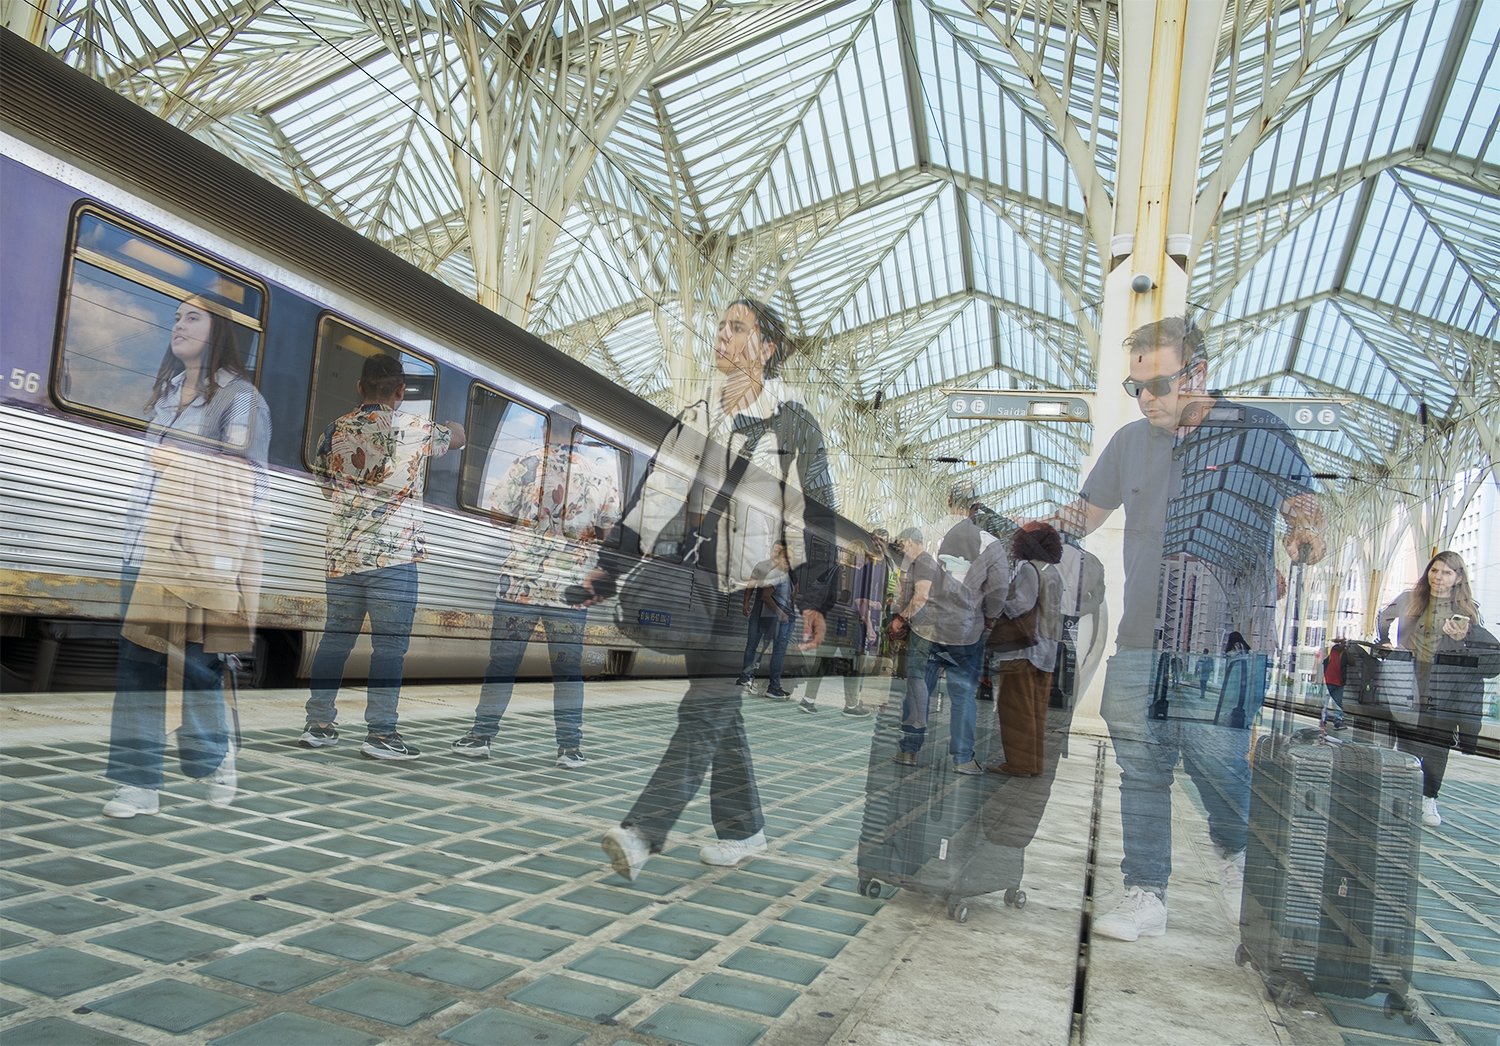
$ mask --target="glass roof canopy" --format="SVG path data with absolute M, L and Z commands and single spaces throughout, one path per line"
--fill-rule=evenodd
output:
M 745 292 L 774 299 L 803 337 L 794 369 L 829 432 L 839 483 L 895 491 L 904 477 L 965 477 L 1003 511 L 1025 516 L 1073 499 L 1087 428 L 947 421 L 940 387 L 1091 388 L 1109 230 L 1099 226 L 1099 190 L 1112 195 L 1119 133 L 1119 4 L 996 0 L 981 11 L 956 0 L 718 3 L 709 0 L 498 3 L 281 0 L 48 0 L 50 50 L 403 256 L 670 409 L 681 377 L 707 365 L 717 306 Z M 1210 331 L 1216 384 L 1240 393 L 1350 397 L 1344 431 L 1312 438 L 1318 471 L 1341 475 L 1389 474 L 1420 430 L 1419 403 L 1473 465 L 1489 461 L 1500 422 L 1500 0 L 1229 0 L 1210 87 L 1188 294 Z

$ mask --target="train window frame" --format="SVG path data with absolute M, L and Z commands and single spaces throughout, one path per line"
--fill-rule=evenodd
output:
M 581 425 L 575 425 L 569 434 L 569 458 L 567 472 L 565 478 L 565 490 L 571 492 L 572 468 L 572 455 L 577 445 L 579 436 L 583 435 L 594 441 L 615 451 L 622 466 L 622 473 L 618 490 L 619 506 L 622 513 L 630 490 L 631 457 L 627 449 L 617 442 L 605 438 Z M 623 537 L 623 527 L 615 526 L 605 540 L 597 540 L 591 543 L 610 548 L 619 548 Z M 564 523 L 565 528 L 567 520 L 565 516 Z
M 658 461 L 653 460 L 648 466 L 643 478 L 639 503 L 636 510 L 638 533 L 644 536 L 646 502 L 652 477 L 660 470 L 684 483 L 686 492 L 681 499 L 684 509 L 683 516 L 684 520 L 683 543 L 686 543 L 690 513 L 688 509 L 692 500 L 693 481 L 674 469 L 664 466 Z M 640 556 L 667 563 L 681 564 L 686 553 L 675 556 L 658 554 L 641 540 Z M 676 500 L 676 495 L 665 495 L 672 497 Z
M 153 246 L 173 252 L 254 290 L 261 297 L 258 313 L 240 311 L 203 299 L 205 308 L 255 333 L 255 365 L 249 376 L 253 386 L 260 389 L 267 339 L 270 293 L 265 279 L 175 236 L 124 213 L 87 199 L 73 206 L 68 222 L 57 318 L 54 328 L 47 391 L 54 404 L 66 413 L 102 421 L 143 432 L 149 428 L 149 420 L 74 400 L 62 393 L 67 335 L 73 312 L 77 265 L 80 261 L 152 291 L 180 301 L 192 292 L 77 243 L 83 220 L 90 216 L 121 229 Z
M 376 331 L 333 310 L 324 309 L 319 312 L 314 325 L 312 361 L 308 395 L 303 415 L 306 429 L 302 448 L 303 463 L 308 472 L 316 474 L 315 461 L 316 453 L 315 446 L 321 440 L 326 429 L 316 430 L 313 411 L 318 395 L 318 378 L 323 345 L 325 324 L 331 321 L 339 323 L 360 335 L 392 348 L 396 353 L 410 355 L 432 367 L 432 392 L 433 416 L 426 420 L 435 425 L 439 375 L 439 369 L 436 359 Z M 430 472 L 425 467 L 422 471 L 421 493 L 425 494 Z
M 491 383 L 474 378 L 470 383 L 465 408 L 464 421 L 466 435 L 478 431 L 473 421 L 476 401 L 475 393 L 481 390 L 522 408 L 540 417 L 543 423 L 542 447 L 547 447 L 551 438 L 553 421 L 548 411 L 516 395 L 503 391 Z M 485 509 L 476 503 L 471 504 L 465 500 L 465 478 L 470 461 L 470 455 L 478 451 L 478 443 L 470 439 L 462 450 L 459 465 L 459 478 L 455 500 L 460 510 L 492 522 L 503 522 L 508 525 L 530 529 L 536 527 L 536 521 Z M 543 478 L 539 476 L 536 495 L 539 503 Z M 488 455 L 490 449 L 484 448 L 484 455 Z M 481 484 L 483 477 L 483 468 L 481 464 Z

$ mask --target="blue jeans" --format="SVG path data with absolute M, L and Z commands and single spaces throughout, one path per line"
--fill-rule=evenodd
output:
M 1343 685 L 1325 683 L 1332 706 L 1332 714 L 1327 717 L 1337 723 L 1342 723 L 1344 715 L 1343 699 L 1344 689 Z
M 782 672 L 791 631 L 792 617 L 782 623 L 777 616 L 754 613 L 748 618 L 747 631 L 747 642 L 739 682 L 744 683 L 752 679 L 761 643 L 769 637 L 771 644 L 771 660 L 769 668 L 769 688 L 777 690 L 782 689 Z
M 929 699 L 941 670 L 947 669 L 950 720 L 949 752 L 958 764 L 973 760 L 977 712 L 976 697 L 984 646 L 984 637 L 969 645 L 957 645 L 930 643 L 913 633 L 910 640 L 906 699 L 903 705 L 902 737 L 899 743 L 900 750 L 914 753 L 921 749 L 925 737 Z
M 326 580 L 327 616 L 324 634 L 311 667 L 311 695 L 305 708 L 308 722 L 333 723 L 336 717 L 335 699 L 342 680 L 345 663 L 354 646 L 367 614 L 370 620 L 373 649 L 368 678 L 365 718 L 370 734 L 381 736 L 395 732 L 404 657 L 409 645 L 418 592 L 417 564 L 406 563 Z
M 160 790 L 164 783 L 163 770 L 166 730 L 167 656 L 121 638 L 117 670 L 117 690 L 112 709 L 110 752 L 105 776 L 115 783 Z M 202 643 L 188 643 L 185 650 L 183 676 L 183 722 L 177 736 L 179 761 L 183 774 L 190 778 L 206 778 L 216 770 L 226 754 L 229 740 L 223 692 L 223 664 L 218 654 L 205 654 Z M 127 567 L 122 571 L 121 592 L 123 621 L 139 570 Z
M 554 684 L 554 719 L 557 745 L 569 749 L 581 748 L 584 689 L 581 673 L 583 632 L 586 616 L 586 610 L 514 603 L 497 599 L 494 605 L 489 664 L 480 691 L 480 700 L 475 715 L 473 733 L 480 737 L 494 737 L 512 696 L 514 682 L 530 638 L 539 620 L 542 625 L 547 643 Z
M 1125 885 L 1150 889 L 1164 896 L 1171 871 L 1171 787 L 1179 757 L 1207 810 L 1211 841 L 1233 854 L 1245 849 L 1250 801 L 1249 730 L 1202 720 L 1149 717 L 1158 652 L 1142 649 L 1121 649 L 1108 660 L 1101 711 L 1108 727 L 1120 772 L 1121 813 L 1124 856 L 1121 865 Z

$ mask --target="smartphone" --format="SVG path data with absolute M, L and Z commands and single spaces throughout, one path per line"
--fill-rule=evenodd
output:
M 1469 615 L 1455 614 L 1450 616 L 1449 620 L 1454 623 L 1457 628 L 1465 628 L 1469 625 L 1471 620 Z

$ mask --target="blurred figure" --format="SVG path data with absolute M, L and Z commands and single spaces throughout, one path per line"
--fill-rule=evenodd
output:
M 877 558 L 863 542 L 854 539 L 846 548 L 850 557 L 851 579 L 850 601 L 855 615 L 855 634 L 853 638 L 853 666 L 843 678 L 845 702 L 841 714 L 857 718 L 868 717 L 873 712 L 860 698 L 869 679 L 883 680 L 889 660 L 881 656 L 881 629 L 886 579 L 886 567 L 883 554 Z M 805 713 L 816 713 L 816 697 L 822 676 L 809 679 L 805 695 L 798 706 Z
M 795 614 L 796 583 L 792 575 L 788 546 L 783 542 L 776 542 L 770 557 L 756 565 L 752 574 L 750 587 L 745 589 L 741 601 L 742 611 L 747 620 L 747 641 L 740 676 L 736 682 L 750 697 L 755 695 L 755 669 L 759 660 L 762 642 L 768 642 L 771 648 L 767 697 L 779 700 L 790 700 L 791 694 L 782 686 L 782 672 Z
M 1324 681 L 1328 696 L 1321 718 L 1327 725 L 1328 729 L 1341 730 L 1345 727 L 1343 702 L 1344 686 L 1344 667 L 1345 643 L 1343 639 L 1336 639 L 1322 662 Z
M 206 298 L 190 297 L 180 304 L 145 412 L 148 461 L 130 496 L 121 580 L 121 634 L 107 776 L 118 788 L 101 812 L 116 819 L 158 813 L 169 702 L 180 703 L 179 758 L 184 776 L 206 780 L 209 803 L 228 808 L 236 794 L 237 778 L 223 690 L 223 654 L 247 651 L 252 645 L 262 563 L 256 507 L 267 489 L 264 467 L 270 436 L 269 409 L 246 372 L 231 321 Z
M 682 413 L 658 452 L 658 460 L 697 467 L 686 507 L 686 532 L 694 538 L 683 559 L 711 577 L 731 605 L 743 605 L 756 568 L 791 531 L 802 533 L 801 547 L 789 547 L 793 569 L 807 565 L 803 578 L 818 576 L 822 566 L 815 554 L 815 533 L 833 533 L 835 500 L 821 430 L 777 374 L 790 346 L 781 316 L 763 302 L 741 298 L 723 314 L 715 347 L 716 376 L 702 395 Z M 767 850 L 763 815 L 741 709 L 742 689 L 719 674 L 739 649 L 686 647 L 688 686 L 678 710 L 678 726 L 648 784 L 619 826 L 605 834 L 601 844 L 616 872 L 632 882 L 651 855 L 663 850 L 668 834 L 711 771 L 710 806 L 717 841 L 700 849 L 700 860 L 712 865 L 732 865 Z M 801 651 L 815 651 L 823 644 L 826 615 L 838 592 L 804 588 L 795 599 L 802 618 Z M 661 533 L 647 531 L 665 524 L 642 512 L 641 548 L 654 548 Z M 612 575 L 623 575 L 630 565 L 617 560 Z M 710 625 L 697 620 L 703 635 L 715 636 Z
M 1037 777 L 1044 772 L 1044 745 L 1052 680 L 1061 634 L 1061 578 L 1055 566 L 1062 558 L 1062 540 L 1054 528 L 1046 523 L 1032 520 L 1017 531 L 1012 540 L 1011 553 L 1015 566 L 1010 576 L 1009 592 L 1000 613 L 1014 620 L 1031 614 L 1036 641 L 1028 646 L 994 654 L 998 667 L 995 683 L 995 711 L 1001 730 L 1005 761 L 985 768 L 993 773 L 1019 777 Z
M 1377 618 L 1378 642 L 1387 644 L 1392 623 L 1398 624 L 1398 644 L 1414 654 L 1417 683 L 1417 718 L 1415 724 L 1393 719 L 1398 748 L 1421 760 L 1423 779 L 1423 822 L 1431 827 L 1443 824 L 1437 802 L 1456 731 L 1461 752 L 1474 753 L 1482 717 L 1483 678 L 1498 671 L 1496 638 L 1483 627 L 1463 559 L 1453 551 L 1442 551 L 1432 558 L 1416 584 L 1383 609 Z
M 955 772 L 962 775 L 983 775 L 984 769 L 974 758 L 977 692 L 987 624 L 998 616 L 1008 587 L 1009 565 L 1003 545 L 970 521 L 964 493 L 957 491 L 950 497 L 948 527 L 935 558 L 923 551 L 912 560 L 912 597 L 897 622 L 909 622 L 911 642 L 901 740 L 894 761 L 913 767 L 926 735 L 930 696 L 941 672 L 946 675 L 950 710 L 949 754 L 953 757 Z M 922 549 L 920 532 L 909 531 L 908 546 Z
M 1285 425 L 1271 414 L 1227 401 L 1207 388 L 1207 350 L 1201 332 L 1181 318 L 1167 318 L 1138 328 L 1125 341 L 1130 375 L 1123 385 L 1144 416 L 1115 433 L 1082 487 L 1081 497 L 1057 517 L 1075 536 L 1090 533 L 1120 507 L 1125 511 L 1125 592 L 1116 653 L 1108 662 L 1102 708 L 1120 769 L 1125 897 L 1115 909 L 1094 920 L 1098 935 L 1128 941 L 1167 932 L 1166 892 L 1171 870 L 1171 786 L 1179 757 L 1204 802 L 1219 862 L 1221 898 L 1226 914 L 1237 926 L 1249 808 L 1249 730 L 1212 721 L 1168 716 L 1153 708 L 1162 670 L 1176 654 L 1233 631 L 1243 632 L 1262 651 L 1273 645 L 1276 596 L 1275 539 L 1279 515 L 1290 525 L 1285 544 L 1294 561 L 1316 562 L 1324 556 L 1323 520 L 1312 492 L 1312 474 Z
M 464 446 L 464 431 L 456 421 L 440 425 L 399 410 L 406 386 L 400 359 L 380 354 L 366 358 L 357 387 L 361 406 L 327 426 L 312 469 L 332 507 L 326 529 L 327 611 L 325 630 L 311 667 L 311 694 L 306 706 L 307 724 L 298 741 L 309 748 L 336 745 L 335 702 L 345 666 L 367 615 L 370 619 L 373 652 L 370 664 L 365 717 L 368 733 L 360 752 L 381 760 L 413 760 L 420 751 L 404 742 L 397 730 L 398 704 L 404 659 L 410 640 L 418 592 L 417 563 L 427 559 L 422 516 L 423 471 L 426 461 Z
M 531 637 L 540 622 L 545 636 L 553 679 L 556 766 L 573 769 L 587 765 L 582 750 L 582 644 L 587 608 L 603 599 L 593 585 L 605 576 L 597 567 L 597 544 L 610 534 L 619 518 L 619 482 L 614 465 L 579 451 L 570 444 L 581 417 L 570 404 L 554 404 L 554 437 L 547 446 L 520 456 L 486 494 L 483 504 L 497 528 L 515 520 L 521 525 L 511 529 L 510 550 L 500 573 L 493 610 L 490 656 L 472 729 L 452 744 L 453 752 L 472 758 L 486 758 L 513 693 L 515 679 Z

